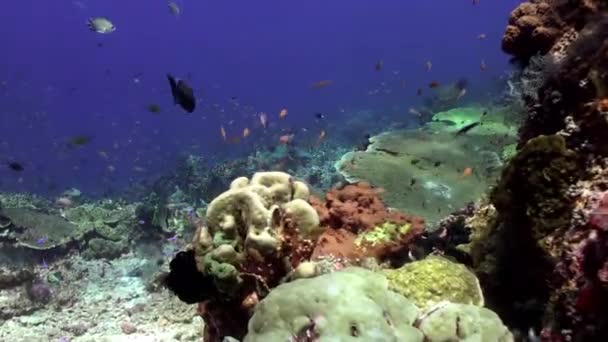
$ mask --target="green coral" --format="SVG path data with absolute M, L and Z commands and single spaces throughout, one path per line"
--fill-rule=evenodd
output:
M 387 279 L 380 274 L 360 268 L 347 268 L 343 271 L 322 275 L 314 278 L 297 280 L 277 287 L 255 307 L 255 312 L 248 325 L 248 333 L 243 342 L 282 341 L 296 340 L 296 336 L 318 336 L 317 341 L 389 341 L 422 342 L 423 336 L 413 325 L 419 311 L 411 302 L 389 289 Z
M 459 341 L 498 342 L 511 342 L 515 340 L 513 336 L 495 313 L 485 308 L 467 304 L 462 304 L 444 302 L 429 310 L 427 314 L 423 314 L 419 320 L 417 326 L 423 333 L 425 337 L 425 341 L 432 342 Z
M 372 246 L 398 240 L 400 236 L 405 236 L 411 228 L 411 224 L 398 225 L 391 222 L 386 222 L 381 225 L 375 227 L 371 230 L 359 235 L 355 241 L 355 245 L 360 246 L 366 244 L 368 244 Z
M 391 288 L 411 300 L 420 308 L 426 308 L 443 301 L 468 304 L 483 305 L 483 297 L 479 283 L 475 275 L 463 265 L 438 256 L 430 256 L 425 259 L 407 264 L 398 269 L 381 271 L 387 276 Z

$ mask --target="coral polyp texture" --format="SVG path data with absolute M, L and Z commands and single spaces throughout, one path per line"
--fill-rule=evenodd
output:
M 427 309 L 438 303 L 445 301 L 483 306 L 484 302 L 482 290 L 476 276 L 466 266 L 451 261 L 445 258 L 437 256 L 430 256 L 422 260 L 413 262 L 405 265 L 398 269 L 388 269 L 383 271 L 389 281 L 390 288 L 411 300 L 420 308 Z
M 267 297 L 259 303 L 249 323 L 248 333 L 244 340 L 246 342 L 282 341 L 391 341 L 423 341 L 423 335 L 413 326 L 419 311 L 410 301 L 389 289 L 387 280 L 381 275 L 368 270 L 357 268 L 348 268 L 342 271 L 320 276 L 312 279 L 303 279 L 279 286 Z

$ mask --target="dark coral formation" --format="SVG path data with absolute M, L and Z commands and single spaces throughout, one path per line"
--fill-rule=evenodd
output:
M 539 53 L 547 53 L 561 34 L 564 24 L 555 12 L 551 5 L 549 4 L 550 0 L 541 0 L 522 3 L 512 12 L 502 42 L 502 47 L 505 52 L 520 57 L 529 57 Z
M 525 60 L 537 54 L 545 54 L 552 50 L 557 51 L 563 48 L 561 39 L 567 34 L 581 30 L 589 21 L 590 16 L 594 18 L 606 8 L 606 4 L 598 0 L 531 0 L 521 4 L 511 13 L 508 24 L 502 39 L 502 47 L 505 52 L 514 56 Z
M 520 131 L 519 151 L 506 168 L 499 183 L 492 193 L 491 200 L 497 212 L 487 223 L 484 233 L 473 237 L 468 249 L 472 254 L 473 263 L 486 291 L 488 301 L 511 326 L 525 331 L 531 326 L 541 330 L 543 341 L 605 340 L 608 335 L 608 286 L 606 274 L 608 267 L 608 239 L 606 235 L 608 176 L 608 119 L 608 65 L 606 57 L 608 53 L 608 2 L 592 0 L 576 1 L 546 0 L 524 3 L 513 12 L 503 44 L 506 51 L 521 59 L 540 53 L 549 71 L 537 90 L 537 96 L 525 97 L 528 114 Z M 533 33 L 540 28 L 551 33 L 551 39 L 537 41 Z M 479 216 L 487 215 L 478 211 Z

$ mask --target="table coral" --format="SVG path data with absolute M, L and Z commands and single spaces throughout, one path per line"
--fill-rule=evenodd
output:
M 493 140 L 496 136 L 490 135 L 468 135 L 456 137 L 453 132 L 415 131 L 408 130 L 383 133 L 370 139 L 371 144 L 366 151 L 356 151 L 347 153 L 336 163 L 336 167 L 349 182 L 365 181 L 384 190 L 380 196 L 388 205 L 402 211 L 416 213 L 424 218 L 431 227 L 444 215 L 475 200 L 485 192 L 488 186 L 498 175 L 496 161 L 500 162 L 500 144 Z M 472 174 L 462 176 L 466 168 L 471 168 Z M 488 158 L 487 153 L 494 154 L 496 158 Z M 509 143 L 508 138 L 501 143 Z
M 46 250 L 60 246 L 64 246 L 69 243 L 83 238 L 87 232 L 91 231 L 92 227 L 80 227 L 70 222 L 59 216 L 47 214 L 37 210 L 26 208 L 5 208 L 0 211 L 0 215 L 5 223 L 9 241 L 15 241 L 17 245 L 31 249 L 42 250 Z M 7 225 L 10 221 L 10 226 Z

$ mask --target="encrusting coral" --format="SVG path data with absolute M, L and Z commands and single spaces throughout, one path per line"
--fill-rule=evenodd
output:
M 467 267 L 439 256 L 430 256 L 424 259 L 407 264 L 398 269 L 389 269 L 381 271 L 389 279 L 389 287 L 412 301 L 420 308 L 424 310 L 440 302 L 447 301 L 455 303 L 471 304 L 483 307 L 484 302 L 483 295 L 477 278 Z

